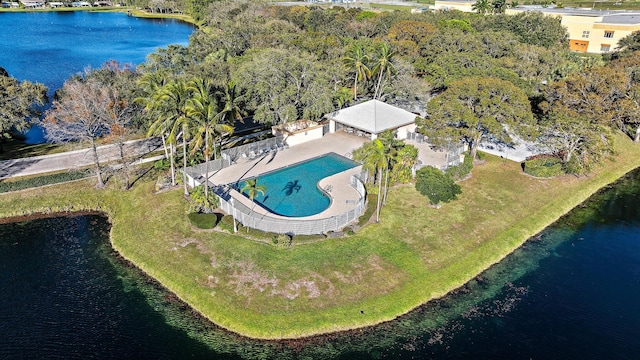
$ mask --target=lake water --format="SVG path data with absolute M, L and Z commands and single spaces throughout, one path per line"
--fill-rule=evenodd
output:
M 75 11 L 71 12 L 32 12 L 28 13 L 0 12 L 0 28 L 4 30 L 0 36 L 0 66 L 5 68 L 10 75 L 18 79 L 42 83 L 48 87 L 50 97 L 70 76 L 81 72 L 87 67 L 98 68 L 110 60 L 137 65 L 143 62 L 148 54 L 159 48 L 172 44 L 188 45 L 189 35 L 194 31 L 193 26 L 173 19 L 146 19 L 129 16 L 124 13 Z M 28 134 L 27 143 L 43 142 L 41 131 L 37 127 L 34 132 Z
M 115 259 L 108 244 L 108 223 L 100 216 L 45 219 L 0 226 L 0 358 L 152 358 L 175 359 L 193 358 L 296 359 L 412 359 L 416 358 L 531 359 L 636 359 L 640 353 L 640 190 L 640 171 L 635 171 L 610 188 L 597 194 L 510 256 L 452 295 L 424 306 L 390 323 L 345 334 L 286 344 L 248 340 L 225 332 L 191 315 L 189 311 L 135 270 Z

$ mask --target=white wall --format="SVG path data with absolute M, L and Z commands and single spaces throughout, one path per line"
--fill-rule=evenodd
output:
M 285 136 L 285 140 L 286 144 L 290 146 L 294 146 L 300 144 L 313 140 L 321 139 L 323 136 L 323 126 L 318 126 L 298 131 L 288 135 L 284 134 Z

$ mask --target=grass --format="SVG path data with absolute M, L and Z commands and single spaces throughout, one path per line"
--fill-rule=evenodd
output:
M 640 146 L 619 135 L 616 160 L 586 177 L 565 176 L 551 179 L 535 179 L 522 174 L 520 164 L 487 155 L 485 164 L 474 168 L 472 177 L 460 183 L 463 189 L 460 199 L 436 209 L 428 206 L 428 199 L 418 194 L 412 185 L 390 189 L 387 207 L 382 208 L 381 223 L 367 226 L 351 236 L 286 247 L 244 239 L 243 229 L 236 234 L 196 231 L 186 217 L 187 206 L 180 189 L 157 194 L 153 192 L 153 181 L 140 181 L 133 190 L 125 192 L 112 188 L 95 190 L 90 180 L 0 195 L 0 217 L 13 217 L 37 212 L 46 213 L 85 210 L 104 211 L 112 221 L 111 238 L 113 248 L 218 325 L 244 335 L 257 338 L 293 338 L 371 325 L 392 319 L 431 299 L 437 298 L 462 285 L 502 258 L 595 192 L 640 165 Z
M 4 160 L 27 157 L 38 156 L 61 152 L 63 148 L 55 144 L 43 144 L 25 145 L 22 141 L 9 137 L 0 140 L 2 143 L 2 151 L 0 151 L 0 160 Z

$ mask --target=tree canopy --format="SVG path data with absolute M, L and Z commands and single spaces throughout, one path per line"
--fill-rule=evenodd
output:
M 428 118 L 418 121 L 418 131 L 441 143 L 447 141 L 463 141 L 469 144 L 471 151 L 471 156 L 475 157 L 479 143 L 484 136 L 506 143 L 512 143 L 512 133 L 526 139 L 530 137 L 535 133 L 534 121 L 530 103 L 525 93 L 514 85 L 506 81 L 494 78 L 468 78 L 454 82 L 445 92 L 431 100 L 427 106 Z
M 442 202 L 447 203 L 456 199 L 458 195 L 462 193 L 460 186 L 454 183 L 454 182 L 450 177 L 440 170 L 430 166 L 426 166 L 416 171 L 416 181 L 415 186 L 417 191 L 428 197 L 431 204 L 436 205 Z
M 28 127 L 28 122 L 31 117 L 37 117 L 40 113 L 41 107 L 46 102 L 47 96 L 47 89 L 44 85 L 25 81 L 21 82 L 14 78 L 9 76 L 7 72 L 2 68 L 0 68 L 0 98 L 0 136 L 11 130 L 21 131 Z

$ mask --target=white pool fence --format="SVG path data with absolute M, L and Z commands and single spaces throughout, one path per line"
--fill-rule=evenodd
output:
M 363 180 L 365 174 L 359 173 L 351 176 L 350 180 L 350 184 L 360 195 L 358 200 L 354 201 L 353 206 L 350 210 L 342 214 L 321 219 L 287 218 L 285 219 L 254 211 L 239 201 L 234 199 L 234 196 L 244 196 L 232 190 L 230 186 L 218 186 L 215 190 L 220 198 L 220 208 L 228 214 L 232 215 L 236 220 L 244 226 L 267 232 L 282 234 L 297 235 L 325 234 L 329 232 L 339 231 L 348 225 L 358 220 L 365 210 L 366 198 L 366 192 Z

